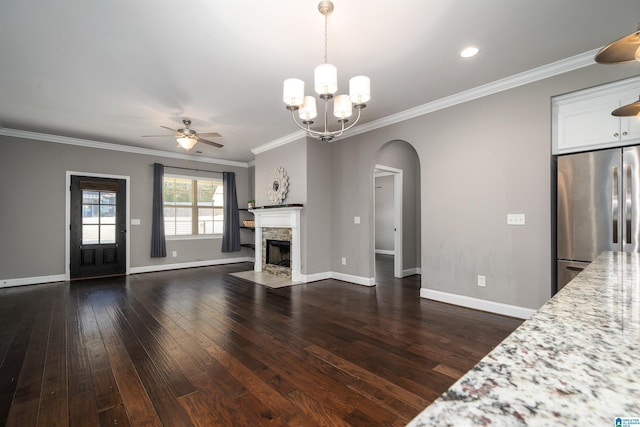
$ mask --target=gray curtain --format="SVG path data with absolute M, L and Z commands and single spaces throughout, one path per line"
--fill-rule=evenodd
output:
M 151 257 L 166 257 L 166 243 L 164 225 L 163 200 L 163 187 L 164 165 L 154 162 L 153 202 L 152 209 L 152 225 L 151 248 Z
M 223 236 L 222 241 L 222 252 L 231 252 L 240 251 L 240 227 L 239 214 L 236 191 L 235 177 L 235 173 L 231 172 L 223 172 L 224 210 Z

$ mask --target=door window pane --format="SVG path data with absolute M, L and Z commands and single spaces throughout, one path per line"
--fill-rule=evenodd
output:
M 100 244 L 112 244 L 116 242 L 116 225 L 100 225 Z
M 82 193 L 82 203 L 85 204 L 98 204 L 99 198 L 99 193 L 100 192 L 96 191 L 83 190 Z
M 99 244 L 99 225 L 87 225 L 83 224 L 82 229 L 82 244 Z
M 115 205 L 108 206 L 102 205 L 100 207 L 100 224 L 116 224 L 116 209 Z
M 82 209 L 82 244 L 113 244 L 116 240 L 116 193 L 111 191 L 82 190 L 82 197 L 83 202 Z
M 116 193 L 114 192 L 100 192 L 100 204 L 103 205 L 115 205 L 116 203 Z

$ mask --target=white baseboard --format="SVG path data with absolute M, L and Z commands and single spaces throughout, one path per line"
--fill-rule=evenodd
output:
M 130 274 L 164 271 L 178 269 L 219 265 L 244 262 L 254 262 L 254 259 L 249 257 L 239 257 L 237 258 L 232 258 L 212 260 L 199 261 L 170 264 L 162 264 L 130 268 Z
M 28 285 L 47 283 L 56 282 L 65 282 L 65 274 L 60 274 L 58 275 L 51 275 L 45 276 L 31 277 L 12 279 L 0 279 L 0 288 Z
M 301 274 L 301 278 L 303 283 L 307 283 L 317 281 L 329 279 L 333 278 L 332 277 L 332 272 L 323 272 L 321 273 L 305 274 Z
M 522 319 L 528 319 L 538 310 L 511 305 L 450 293 L 423 288 L 420 289 L 420 297 L 437 301 L 465 307 Z
M 390 255 L 395 255 L 395 251 L 393 250 L 375 249 L 375 253 L 377 254 Z
M 421 268 L 414 268 L 410 269 L 407 269 L 403 270 L 403 277 L 406 277 L 414 275 L 421 274 Z
M 366 286 L 375 286 L 375 278 L 373 277 L 369 278 L 360 276 L 356 276 L 337 272 L 331 272 L 331 278 L 361 285 Z
M 331 279 L 339 280 L 355 284 L 366 286 L 375 286 L 375 278 L 369 278 L 341 273 L 337 272 L 329 271 L 330 272 L 325 272 L 309 274 L 308 275 L 304 274 L 301 275 L 302 281 L 304 283 L 308 283 L 322 280 Z

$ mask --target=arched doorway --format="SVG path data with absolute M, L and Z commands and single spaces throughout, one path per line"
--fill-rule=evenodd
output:
M 417 153 L 413 147 L 405 141 L 399 140 L 393 140 L 379 148 L 375 157 L 373 179 L 374 194 L 373 198 L 374 228 L 375 237 L 373 241 L 374 260 L 385 260 L 384 265 L 393 266 L 393 276 L 399 278 L 421 273 L 421 240 L 420 165 Z M 392 263 L 387 261 L 390 257 L 394 257 Z

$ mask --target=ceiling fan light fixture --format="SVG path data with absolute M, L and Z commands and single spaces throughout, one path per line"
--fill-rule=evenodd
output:
M 186 136 L 179 136 L 181 137 L 176 137 L 176 141 L 178 142 L 179 146 L 188 151 L 192 148 L 194 147 L 197 142 L 197 138 Z
M 637 30 L 607 45 L 598 51 L 595 57 L 595 62 L 602 64 L 615 64 L 636 61 L 640 61 L 640 26 Z

